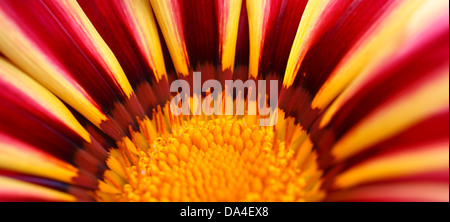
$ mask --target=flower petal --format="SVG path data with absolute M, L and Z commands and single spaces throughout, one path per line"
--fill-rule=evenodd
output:
M 368 73 L 357 77 L 331 105 L 325 112 L 324 116 L 321 120 L 320 125 L 322 127 L 328 124 L 331 119 L 339 110 L 343 109 L 344 104 L 350 105 L 350 100 L 361 100 L 363 97 L 368 98 L 370 92 L 377 91 L 378 87 L 383 87 L 383 92 L 377 92 L 378 96 L 374 99 L 372 103 L 364 106 L 367 111 L 371 109 L 379 103 L 374 101 L 381 101 L 387 96 L 395 94 L 396 91 L 400 90 L 425 75 L 425 73 L 432 73 L 434 70 L 446 65 L 448 66 L 448 37 L 448 22 L 446 18 L 449 16 L 445 16 L 436 22 L 438 26 L 435 25 L 431 28 L 424 30 L 414 38 L 409 41 L 402 49 L 397 51 L 396 55 L 387 62 L 373 69 Z M 430 55 L 424 58 L 423 54 Z
M 448 183 L 437 183 L 423 182 L 409 183 L 402 182 L 404 183 L 394 183 L 378 184 L 360 187 L 353 189 L 331 193 L 326 200 L 331 201 L 366 201 L 371 202 L 375 201 L 403 202 L 407 201 L 414 202 L 449 202 L 449 194 Z
M 222 71 L 228 70 L 233 71 L 234 67 L 237 39 L 241 13 L 242 0 L 233 0 L 229 1 L 217 0 L 203 0 L 193 1 L 178 0 L 165 2 L 157 1 L 152 1 L 152 5 L 170 51 L 177 72 L 187 76 L 190 69 L 198 70 L 198 67 L 206 63 L 221 67 Z
M 417 148 L 413 147 L 393 154 L 380 156 L 365 161 L 339 174 L 335 180 L 335 188 L 344 188 L 354 186 L 365 183 L 395 178 L 399 178 L 412 175 L 442 170 L 448 170 L 449 162 L 448 140 L 437 144 L 428 144 Z
M 66 193 L 49 188 L 42 186 L 30 183 L 24 182 L 20 180 L 13 179 L 6 177 L 0 176 L 0 201 L 20 201 L 18 202 L 27 201 L 55 201 L 59 202 L 64 201 L 77 201 L 76 197 Z
M 97 126 L 107 118 L 99 106 L 107 110 L 111 108 L 115 102 L 131 97 L 133 91 L 118 62 L 111 51 L 94 28 L 76 1 L 68 0 L 64 1 L 4 1 L 0 7 L 0 19 L 2 23 L 0 30 L 3 34 L 0 38 L 0 51 L 20 67 L 63 100 L 85 116 Z
M 0 170 L 0 176 L 4 176 L 9 178 L 18 180 L 36 185 L 37 185 L 63 192 L 74 196 L 77 201 L 88 202 L 95 200 L 93 196 L 91 191 L 84 188 L 62 182 L 57 181 L 36 176 L 27 175 L 15 172 L 3 170 Z
M 0 169 L 23 173 L 79 185 L 92 189 L 96 187 L 96 177 L 101 175 L 105 167 L 103 162 L 107 156 L 106 150 L 85 130 L 61 101 L 42 86 L 4 59 L 0 57 L 0 85 L 4 92 L 0 96 L 0 117 L 1 145 L 1 160 Z M 75 166 L 81 168 L 80 172 Z
M 219 49 L 221 61 L 222 71 L 229 70 L 233 71 L 234 67 L 237 41 L 239 26 L 241 12 L 242 0 L 235 0 L 225 1 L 217 0 L 218 15 L 219 33 Z
M 224 1 L 204 0 L 191 1 L 187 0 L 179 0 L 179 12 L 183 28 L 185 41 L 190 67 L 191 68 L 197 70 L 198 65 L 207 62 L 217 66 L 219 62 L 219 33 L 218 10 L 220 6 L 217 4 L 225 4 Z
M 239 20 L 237 38 L 236 46 L 235 61 L 235 66 L 238 67 L 248 67 L 249 61 L 249 26 L 247 9 L 246 4 L 247 3 L 243 2 L 241 8 L 241 10 Z M 247 78 L 248 74 L 249 73 L 245 73 Z
M 279 79 L 281 79 L 286 69 L 286 66 L 299 25 L 308 1 L 304 0 L 292 0 L 290 1 L 271 1 L 271 5 L 278 6 L 273 8 L 276 10 L 271 10 L 269 16 L 269 26 L 265 29 L 270 30 L 265 33 L 264 48 L 262 55 L 260 68 L 265 76 L 270 73 L 276 73 Z
M 45 152 L 41 149 L 27 144 L 4 134 L 0 134 L 0 169 L 7 170 L 24 174 L 31 175 L 63 182 L 82 186 L 87 188 L 94 189 L 97 183 L 95 178 L 86 174 L 80 177 L 80 170 L 72 165 Z
M 408 47 L 404 43 L 412 39 L 416 41 L 415 37 L 421 33 L 426 26 L 436 23 L 436 18 L 441 16 L 448 18 L 448 1 L 431 1 L 409 0 L 394 5 L 389 15 L 385 17 L 375 29 L 362 38 L 360 43 L 346 55 L 324 83 L 318 91 L 312 103 L 313 108 L 323 109 L 331 103 L 356 77 L 363 78 L 382 65 L 403 48 Z M 436 29 L 430 29 L 433 33 Z
M 187 76 L 189 73 L 189 60 L 185 43 L 185 39 L 183 27 L 183 23 L 182 18 L 180 14 L 180 6 L 179 1 L 175 0 L 162 1 L 156 0 L 150 0 L 152 7 L 160 27 L 174 64 L 177 73 L 183 76 Z
M 300 22 L 301 17 L 306 5 L 306 1 L 288 1 L 266 0 L 246 0 L 248 14 L 250 51 L 249 60 L 249 77 L 256 78 L 262 68 L 267 74 L 272 71 L 279 72 L 284 69 L 295 34 L 295 30 Z
M 74 131 L 86 141 L 91 143 L 91 139 L 88 133 L 59 99 L 38 83 L 36 82 L 20 70 L 15 67 L 3 58 L 0 57 L 0 84 L 3 90 L 2 97 L 8 96 L 11 100 L 15 100 L 20 103 L 24 103 L 27 105 L 24 108 L 32 110 L 34 112 L 43 112 L 57 119 L 52 121 L 59 121 L 63 123 L 68 127 Z
M 270 3 L 266 0 L 246 0 L 247 6 L 248 17 L 249 25 L 249 40 L 250 44 L 249 65 L 249 77 L 257 78 L 259 71 L 260 60 L 262 52 L 263 43 L 264 39 L 264 35 L 267 30 L 264 28 L 267 26 L 268 18 L 264 18 L 266 14 L 269 14 L 270 10 Z
M 414 152 L 421 148 L 426 149 L 431 146 L 441 143 L 448 143 L 449 127 L 448 121 L 449 119 L 448 110 L 429 117 L 424 120 L 417 123 L 406 130 L 400 133 L 395 136 L 373 145 L 360 152 L 357 154 L 350 157 L 344 161 L 332 166 L 332 169 L 326 174 L 327 181 L 324 187 L 332 186 L 333 178 L 345 171 L 358 165 L 362 164 L 375 158 L 383 158 L 410 151 Z M 417 173 L 410 176 L 400 176 L 394 179 L 403 181 L 408 178 L 413 181 L 418 179 L 423 180 L 427 180 L 428 177 L 430 180 L 441 179 L 448 182 L 448 177 L 435 177 L 433 172 L 428 171 L 424 173 Z M 328 150 L 321 150 L 319 145 L 319 151 L 321 154 L 321 165 L 330 168 L 329 163 L 333 159 Z
M 448 109 L 448 37 L 448 22 L 441 27 L 433 32 L 425 32 L 428 36 L 420 41 L 410 42 L 411 46 L 404 49 L 381 68 L 365 77 L 352 88 L 351 96 L 336 106 L 331 106 L 317 122 L 319 128 L 313 132 L 328 131 L 338 140 L 332 153 L 339 156 L 336 160 L 341 160 L 367 148 L 372 145 L 395 135 L 426 118 L 442 111 Z M 424 54 L 429 55 L 424 58 Z
M 311 39 L 314 32 L 314 27 L 318 21 L 321 15 L 331 0 L 318 0 L 316 1 L 308 1 L 306 7 L 299 25 L 297 31 L 292 47 L 287 64 L 283 82 L 283 86 L 290 87 L 293 83 L 301 63 L 305 55 L 307 50 L 311 45 Z
M 368 147 L 373 144 L 397 134 L 423 119 L 448 108 L 449 104 L 448 99 L 449 86 L 448 67 L 445 71 L 441 71 L 441 74 L 419 86 L 407 91 L 402 95 L 387 104 L 380 107 L 362 120 L 341 138 L 334 146 L 331 153 L 336 157 L 336 161 L 340 161 Z
M 60 142 L 67 145 L 66 140 L 69 140 L 77 146 L 82 147 L 94 157 L 101 161 L 105 159 L 107 155 L 106 151 L 89 133 L 77 120 L 60 100 L 45 88 L 4 59 L 0 57 L 0 85 L 3 89 L 4 93 L 0 94 L 1 111 L 0 128 L 4 129 L 6 133 L 24 138 L 28 138 L 35 141 L 29 131 L 37 130 L 40 134 L 49 136 L 51 134 L 44 134 L 54 132 L 56 128 L 59 136 L 47 141 L 51 143 L 46 143 L 47 150 L 51 150 L 56 154 L 61 154 L 60 158 L 66 158 L 68 161 L 77 149 L 70 151 L 70 146 L 62 146 L 66 148 L 59 151 L 52 145 L 59 144 L 56 138 L 65 137 Z M 45 144 L 44 140 L 38 143 Z M 45 123 L 40 126 L 39 123 Z
M 116 56 L 131 83 L 137 84 L 141 81 L 150 77 L 146 76 L 151 72 L 158 83 L 161 78 L 167 78 L 167 75 L 157 25 L 149 1 L 145 0 L 123 0 L 105 1 L 101 0 L 89 1 L 84 0 L 78 2 L 95 27 Z
M 314 96 L 318 90 L 344 56 L 364 35 L 370 31 L 372 27 L 378 24 L 377 21 L 385 15 L 396 1 L 375 1 L 365 0 L 359 1 L 343 0 L 331 1 L 326 7 L 315 26 L 311 38 L 306 43 L 307 50 L 304 55 L 297 60 L 300 65 L 294 75 L 296 75 L 295 81 L 299 83 Z

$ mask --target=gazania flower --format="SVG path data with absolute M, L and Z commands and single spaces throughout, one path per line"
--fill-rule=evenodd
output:
M 1 0 L 0 8 L 0 200 L 7 201 L 449 201 L 449 20 L 448 0 L 396 0 L 377 1 L 365 0 L 166 0 L 41 0 Z M 226 80 L 278 80 L 278 84 L 266 85 L 268 94 L 257 93 L 269 105 L 273 97 L 279 100 L 271 118 L 264 114 L 251 115 L 250 109 L 257 102 L 249 96 L 258 89 L 249 87 L 231 95 L 208 89 L 199 92 L 194 89 L 194 72 L 201 72 L 201 85 L 208 80 L 218 80 L 223 87 Z M 188 97 L 170 87 L 177 79 L 191 83 Z M 184 101 L 191 115 L 176 115 L 171 111 Z M 226 115 L 220 101 L 230 100 L 233 104 L 230 115 Z M 207 109 L 199 109 L 204 101 Z M 270 124 L 261 125 L 261 119 Z M 174 99 L 181 103 L 170 103 Z

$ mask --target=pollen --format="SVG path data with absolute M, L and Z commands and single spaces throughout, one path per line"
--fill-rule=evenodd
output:
M 152 119 L 141 120 L 141 128 L 139 132 L 132 131 L 132 136 L 118 142 L 119 148 L 112 151 L 107 163 L 110 169 L 105 174 L 96 194 L 98 200 L 103 201 L 260 201 L 319 201 L 325 196 L 321 188 L 321 172 L 316 163 L 316 155 L 306 133 L 290 119 L 282 119 L 276 127 L 260 127 L 258 118 L 224 116 L 204 117 L 206 116 L 189 117 L 165 115 L 162 109 L 158 109 Z

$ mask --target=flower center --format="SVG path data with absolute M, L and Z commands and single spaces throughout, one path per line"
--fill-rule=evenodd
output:
M 117 189 L 115 193 L 101 187 L 97 194 L 99 200 L 134 201 L 316 201 L 322 199 L 324 194 L 320 187 L 321 172 L 315 162 L 316 155 L 311 149 L 312 145 L 308 142 L 304 132 L 287 121 L 281 121 L 289 125 L 281 132 L 274 127 L 259 127 L 257 118 L 245 117 L 241 118 L 235 117 L 198 117 L 186 118 L 169 116 L 172 134 L 164 127 L 163 115 L 160 110 L 151 122 L 159 133 L 159 137 L 152 139 L 148 138 L 147 143 L 142 142 L 145 133 L 133 132 L 133 142 L 125 140 L 119 143 L 119 151 L 112 152 L 108 164 L 112 170 L 105 173 L 105 183 L 114 185 Z M 280 139 L 279 133 L 284 133 L 284 139 Z M 285 132 L 290 126 L 292 133 Z M 149 131 L 145 127 L 140 131 Z

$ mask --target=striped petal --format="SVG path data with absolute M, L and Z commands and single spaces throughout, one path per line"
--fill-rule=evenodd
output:
M 397 179 L 414 175 L 419 175 L 431 172 L 448 171 L 449 159 L 448 141 L 437 143 L 435 144 L 428 144 L 417 147 L 409 147 L 399 152 L 378 156 L 365 161 L 351 168 L 337 176 L 335 180 L 335 186 L 338 188 L 343 188 L 355 186 L 366 183 L 391 179 Z
M 0 30 L 3 34 L 0 40 L 0 50 L 3 54 L 47 88 L 98 126 L 107 119 L 104 109 L 112 108 L 114 102 L 131 97 L 133 91 L 123 71 L 114 55 L 95 29 L 76 1 L 68 0 L 64 1 L 4 1 L 0 7 L 0 19 L 2 23 Z
M 202 80 L 215 79 L 222 83 L 226 79 L 283 79 L 278 103 L 283 117 L 277 124 L 274 138 L 287 141 L 286 147 L 298 146 L 299 168 L 311 165 L 320 172 L 305 180 L 320 181 L 313 189 L 324 189 L 327 201 L 448 201 L 449 173 L 448 129 L 449 109 L 449 42 L 448 1 L 396 0 L 380 1 L 358 0 L 287 0 L 166 0 L 44 0 L 38 1 L 4 0 L 0 7 L 0 87 L 4 90 L 0 95 L 0 201 L 91 201 L 95 195 L 104 200 L 114 200 L 114 196 L 126 193 L 126 184 L 143 178 L 127 171 L 138 161 L 134 155 L 149 149 L 150 141 L 165 140 L 172 129 L 172 117 L 166 108 L 160 109 L 172 96 L 169 92 L 169 83 L 178 78 L 193 82 L 192 71 L 202 71 Z M 190 98 L 192 113 L 201 99 L 201 94 Z M 302 125 L 294 132 L 290 132 L 290 124 Z M 299 137 L 290 141 L 293 133 Z
M 316 24 L 319 20 L 321 14 L 324 13 L 325 8 L 329 4 L 330 0 L 319 0 L 315 1 L 308 1 L 308 4 L 307 4 L 296 34 L 289 57 L 286 68 L 286 70 L 283 81 L 283 86 L 289 87 L 293 84 L 299 68 L 301 63 L 302 62 L 307 50 L 311 46 L 312 42 L 311 38 L 312 38 L 314 28 Z
M 53 123 L 57 121 L 62 122 L 67 127 L 75 132 L 87 142 L 92 142 L 88 132 L 83 128 L 71 113 L 60 100 L 45 88 L 17 68 L 12 65 L 6 60 L 0 57 L 0 85 L 2 86 L 3 92 L 0 96 L 2 97 L 2 103 L 9 100 L 21 104 L 23 109 L 27 109 L 35 113 L 44 113 L 41 115 L 49 115 L 52 119 L 49 123 Z
M 444 109 L 448 109 L 448 102 L 449 98 L 447 94 L 449 90 L 448 85 L 448 70 L 442 72 L 443 74 L 436 78 L 428 82 L 414 91 L 410 91 L 397 100 L 391 103 L 381 107 L 372 114 L 368 116 L 359 123 L 337 142 L 333 150 L 333 153 L 339 161 L 377 142 L 397 134 L 399 132 L 406 129 L 417 122 Z M 370 134 L 370 138 L 366 137 Z
M 261 1 L 257 0 L 247 0 L 247 5 L 249 28 L 250 53 L 249 58 L 249 77 L 256 78 L 261 70 L 264 70 L 265 74 L 272 72 L 280 72 L 284 71 L 285 66 L 295 35 L 295 30 L 299 25 L 302 14 L 306 6 L 307 1 L 288 1 L 266 0 Z
M 64 201 L 76 201 L 77 199 L 72 195 L 46 187 L 18 180 L 0 176 L 0 201 L 20 201 L 18 202 L 27 201 L 55 201 L 59 202 Z
M 424 3 L 419 1 L 408 5 L 401 4 L 382 22 L 380 27 L 384 27 L 376 37 L 371 37 L 349 55 L 337 69 L 340 74 L 331 77 L 322 89 L 328 89 L 332 91 L 319 91 L 311 105 L 322 113 L 312 127 L 311 136 L 320 155 L 319 159 L 320 165 L 328 170 L 324 187 L 330 190 L 329 201 L 409 201 L 413 200 L 436 201 L 447 201 L 449 197 L 439 196 L 433 187 L 448 188 L 448 172 L 449 168 L 448 151 L 449 65 L 448 40 L 448 10 L 431 3 L 427 6 L 433 8 L 433 15 L 420 12 L 418 8 Z M 418 21 L 422 22 L 400 35 L 398 29 Z M 396 43 L 382 44 L 389 41 L 387 36 L 392 39 L 401 39 Z M 416 196 L 406 197 L 408 192 L 418 192 Z M 342 85 L 337 81 L 349 81 Z M 355 75 L 347 80 L 348 75 Z M 356 56 L 355 52 L 362 53 Z M 344 72 L 341 67 L 346 67 Z M 399 191 L 404 186 L 404 191 Z
M 429 37 L 413 44 L 409 49 L 407 48 L 383 68 L 372 74 L 370 79 L 358 86 L 359 91 L 341 108 L 331 123 L 334 131 L 340 133 L 336 137 L 342 137 L 337 143 L 333 151 L 339 161 L 380 141 L 397 134 L 411 126 L 432 115 L 448 108 L 448 93 L 449 89 L 448 80 L 448 23 L 442 23 L 442 27 L 432 34 L 428 32 Z M 326 123 L 330 110 L 334 112 L 333 107 L 326 111 L 323 119 L 319 121 L 321 126 Z M 422 57 L 425 53 L 428 57 Z M 349 127 L 353 127 L 348 133 Z
M 157 82 L 162 79 L 167 79 L 167 75 L 157 25 L 149 1 L 143 0 L 134 1 L 128 0 L 119 0 L 109 1 L 98 0 L 94 1 L 78 1 L 81 7 L 100 34 L 116 56 L 132 84 L 137 84 L 146 79 L 156 79 Z M 149 73 L 153 73 L 153 78 L 149 77 Z
M 0 170 L 8 170 L 25 174 L 43 177 L 68 183 L 94 188 L 97 182 L 95 176 L 101 175 L 104 169 L 103 162 L 107 156 L 107 152 L 80 124 L 72 114 L 59 99 L 42 86 L 18 69 L 2 58 L 0 62 L 0 84 L 4 93 L 0 94 L 0 115 L 0 129 L 2 136 L 1 142 L 2 150 Z M 83 169 L 81 173 L 77 168 Z M 78 177 L 77 181 L 73 180 Z
M 403 48 L 409 47 L 403 43 L 408 42 L 414 44 L 417 40 L 415 36 L 420 35 L 424 28 L 428 25 L 436 23 L 436 19 L 441 14 L 444 18 L 447 11 L 448 14 L 448 2 L 444 1 L 431 1 L 409 0 L 395 4 L 391 11 L 380 23 L 380 25 L 362 39 L 359 44 L 346 55 L 331 74 L 318 91 L 312 103 L 312 107 L 323 109 L 331 103 L 343 90 L 350 91 L 347 87 L 351 81 L 357 77 L 362 79 L 378 67 L 383 66 L 384 61 L 388 60 Z
M 371 201 L 369 202 L 377 201 L 384 202 L 388 201 L 393 202 L 404 202 L 408 201 L 421 202 L 449 202 L 449 194 L 448 183 L 415 182 L 417 183 L 395 183 L 379 184 L 360 187 L 353 189 L 330 194 L 329 201 Z
M 354 155 L 334 166 L 332 170 L 330 170 L 326 177 L 330 180 L 325 186 L 334 186 L 332 178 L 340 175 L 350 169 L 357 170 L 357 166 L 360 166 L 375 159 L 388 159 L 391 155 L 395 156 L 399 154 L 406 154 L 409 152 L 416 152 L 425 151 L 440 144 L 448 143 L 449 126 L 448 123 L 448 110 L 442 112 L 427 118 L 395 136 L 369 147 L 355 155 Z M 434 180 L 439 180 L 439 182 L 443 182 L 448 181 L 448 176 L 442 176 L 442 174 L 436 174 L 436 172 L 448 172 L 448 164 L 446 168 L 435 170 L 426 166 L 422 169 L 417 170 L 417 173 L 411 171 L 393 178 L 379 178 L 383 181 L 390 180 L 399 180 L 403 181 L 408 180 L 425 180 L 429 179 Z M 322 159 L 328 155 L 323 152 Z M 409 164 L 414 165 L 415 161 L 410 161 Z M 372 182 L 379 182 L 377 179 Z M 390 166 L 395 168 L 395 164 Z M 362 175 L 362 177 L 367 177 L 367 175 Z M 385 164 L 389 165 L 389 161 Z M 440 150 L 444 152 L 446 150 Z M 411 166 L 413 169 L 415 166 Z
M 178 74 L 186 77 L 189 73 L 189 60 L 185 43 L 185 39 L 183 27 L 182 18 L 180 14 L 180 3 L 176 0 L 170 0 L 166 1 L 150 0 L 152 7 L 160 27 L 170 53 L 173 63 Z
M 189 69 L 199 69 L 199 65 L 210 64 L 221 67 L 222 71 L 228 70 L 233 71 L 234 67 L 235 58 L 238 35 L 238 27 L 240 23 L 242 0 L 233 0 L 229 1 L 217 0 L 212 1 L 208 0 L 191 1 L 181 0 L 176 0 L 172 1 L 151 1 L 153 9 L 157 18 L 169 50 L 177 72 L 183 76 L 189 75 Z
M 325 107 L 317 107 L 314 103 L 311 104 L 317 93 L 326 80 L 333 72 L 346 55 L 359 46 L 361 41 L 372 35 L 374 29 L 379 26 L 379 21 L 384 19 L 398 7 L 398 1 L 379 1 L 375 2 L 366 0 L 360 1 L 341 0 L 335 1 L 319 0 L 321 1 L 309 1 L 305 9 L 294 40 L 286 66 L 280 98 L 280 108 L 286 111 L 289 115 L 297 117 L 302 125 L 307 128 L 310 128 L 312 124 Z M 302 103 L 298 103 L 291 99 L 292 96 L 301 98 Z M 365 58 L 365 54 L 361 56 L 357 58 Z
M 0 200 L 13 200 L 17 197 L 19 201 L 34 200 L 34 195 L 46 197 L 48 193 L 58 194 L 58 196 L 71 196 L 71 199 L 82 201 L 92 201 L 92 195 L 89 195 L 89 190 L 95 189 L 97 185 L 97 178 L 90 173 L 83 169 L 79 169 L 66 161 L 58 158 L 42 150 L 42 148 L 30 145 L 11 137 L 2 133 L 0 135 L 0 177 L 3 181 L 0 184 Z M 13 181 L 15 185 L 15 180 L 17 180 L 17 188 L 9 187 L 11 184 L 4 181 Z M 29 192 L 33 192 L 31 196 L 25 195 L 21 195 Z M 64 201 L 58 199 L 55 201 Z M 19 182 L 22 181 L 22 186 Z
M 30 146 L 3 134 L 1 135 L 0 150 L 1 153 L 0 158 L 0 168 L 26 174 L 43 177 L 59 181 L 70 183 L 77 175 L 78 169 L 68 163 L 58 159 L 50 155 L 35 147 Z
M 389 13 L 397 1 L 375 1 L 365 0 L 359 1 L 344 0 L 340 1 L 319 1 L 310 6 L 314 7 L 312 15 L 306 14 L 311 17 L 305 20 L 306 25 L 298 32 L 298 44 L 302 44 L 301 47 L 294 47 L 292 53 L 292 58 L 285 75 L 285 86 L 288 86 L 295 82 L 301 85 L 309 91 L 314 96 L 320 87 L 344 56 L 364 35 L 370 31 L 372 27 L 377 25 L 380 18 Z M 322 7 L 323 10 L 320 16 L 315 14 L 321 11 Z

